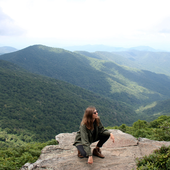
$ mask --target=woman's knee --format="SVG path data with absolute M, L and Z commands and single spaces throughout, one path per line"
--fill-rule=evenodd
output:
M 81 154 L 85 159 L 87 157 L 86 154 L 85 150 L 84 152 L 81 152 Z
M 80 146 L 77 146 L 77 148 L 80 152 L 83 157 L 87 157 L 86 154 L 86 153 L 82 145 L 78 145 Z

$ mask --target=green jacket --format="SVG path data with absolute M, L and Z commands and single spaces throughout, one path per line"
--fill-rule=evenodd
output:
M 101 122 L 100 122 L 98 127 L 96 123 L 94 125 L 94 129 L 95 133 L 96 134 L 92 135 L 92 131 L 87 128 L 84 124 L 82 125 L 80 125 L 80 129 L 77 133 L 76 137 L 75 138 L 74 144 L 73 144 L 74 146 L 83 145 L 83 147 L 87 155 L 87 156 L 91 156 L 92 155 L 90 146 L 91 144 L 92 143 L 98 140 L 98 136 L 100 135 L 104 135 L 108 136 L 109 135 L 110 137 L 110 132 L 108 130 L 104 129 L 104 128 Z

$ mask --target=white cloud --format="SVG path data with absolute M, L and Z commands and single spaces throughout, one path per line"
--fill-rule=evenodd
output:
M 0 9 L 0 35 L 3 36 L 16 36 L 21 35 L 23 34 L 23 30 L 17 25 L 15 24 L 14 20 L 13 20 L 8 16 L 2 12 L 1 7 Z
M 56 39 L 67 42 L 88 43 L 100 43 L 104 42 L 111 45 L 116 43 L 115 41 L 127 44 L 129 41 L 139 43 L 139 42 L 144 43 L 145 40 L 151 43 L 153 36 L 159 36 L 155 32 L 154 26 L 159 24 L 165 18 L 170 17 L 169 0 L 118 0 L 54 0 L 0 0 L 3 11 L 18 25 L 27 31 L 27 38 L 49 39 L 50 38 Z M 165 34 L 169 32 L 166 24 L 162 24 L 161 29 Z
M 169 34 L 170 32 L 170 16 L 168 17 L 163 19 L 156 27 L 156 31 L 160 32 L 158 33 L 162 33 L 167 34 L 165 33 Z

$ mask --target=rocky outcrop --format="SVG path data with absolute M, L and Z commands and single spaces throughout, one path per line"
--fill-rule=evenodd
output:
M 77 148 L 72 145 L 76 134 L 76 132 L 70 133 L 63 133 L 56 136 L 56 139 L 59 143 L 59 145 L 53 145 L 47 146 L 43 149 L 41 154 L 39 158 L 35 163 L 31 164 L 27 163 L 20 170 L 42 170 L 46 169 L 55 170 L 114 170 L 131 170 L 136 168 L 135 159 L 143 157 L 143 156 L 151 154 L 154 150 L 159 148 L 163 145 L 170 146 L 170 142 L 159 141 L 155 141 L 144 138 L 137 139 L 131 135 L 124 133 L 119 130 L 110 130 L 113 134 L 115 138 L 115 143 L 113 143 L 110 138 L 102 147 L 102 152 L 105 157 L 104 159 L 99 158 L 94 156 L 93 158 L 94 162 L 93 164 L 87 164 L 87 158 L 81 159 L 77 157 Z M 91 146 L 92 150 L 96 145 L 94 142 Z

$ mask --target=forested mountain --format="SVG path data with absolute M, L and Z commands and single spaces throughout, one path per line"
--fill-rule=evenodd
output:
M 56 134 L 66 132 L 70 132 L 77 131 L 79 127 L 84 111 L 88 106 L 93 105 L 99 110 L 99 114 L 102 119 L 104 126 L 115 125 L 119 125 L 124 122 L 127 124 L 132 124 L 135 120 L 135 112 L 128 106 L 122 103 L 107 99 L 98 95 L 76 86 L 62 81 L 30 73 L 15 65 L 6 61 L 0 60 L 0 128 L 5 129 L 10 133 L 15 134 L 23 133 L 26 141 L 28 136 L 32 135 L 32 139 L 42 141 L 46 141 L 50 139 L 53 139 Z
M 34 45 L 19 51 L 7 54 L 1 55 L 0 59 L 6 60 L 14 63 L 32 72 L 54 78 L 66 81 L 70 83 L 81 87 L 104 96 L 115 100 L 124 102 L 134 106 L 143 104 L 148 102 L 152 102 L 158 100 L 168 99 L 170 96 L 170 88 L 169 90 L 170 80 L 168 76 L 153 73 L 148 71 L 131 69 L 130 68 L 121 66 L 113 62 L 94 58 L 64 50 L 65 49 L 52 48 L 40 45 Z
M 94 58 L 105 60 L 112 61 L 118 64 L 122 65 L 139 69 L 151 71 L 157 73 L 163 74 L 170 75 L 170 66 L 169 68 L 170 62 L 170 52 L 161 52 L 147 51 L 143 51 L 137 50 L 131 49 L 133 50 L 114 52 L 102 52 L 100 51 L 91 53 L 84 51 L 77 51 L 77 53 L 81 54 Z
M 98 51 L 92 53 L 91 51 L 91 53 L 86 51 L 76 51 L 76 53 L 80 54 L 93 58 L 101 60 L 111 61 L 116 63 L 117 64 L 124 66 L 126 66 L 134 68 L 139 68 L 139 65 L 136 63 L 132 62 L 133 59 L 131 59 L 127 58 L 120 54 L 121 52 L 120 53 L 114 52 Z

